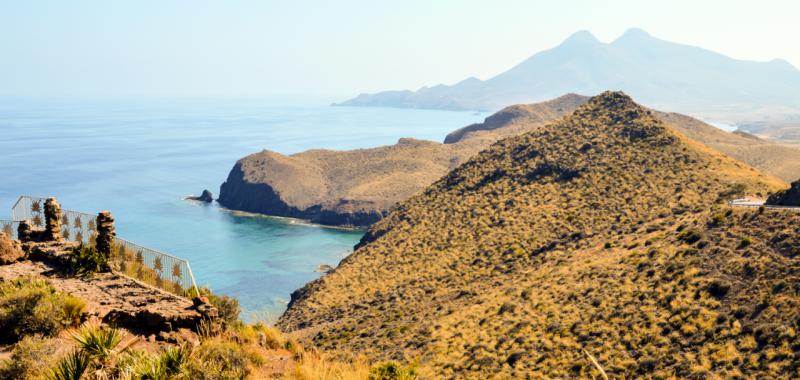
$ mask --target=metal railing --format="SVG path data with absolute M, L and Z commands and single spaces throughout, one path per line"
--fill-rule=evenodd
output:
M 141 246 L 118 237 L 116 237 L 109 260 L 109 265 L 113 272 L 120 274 L 180 296 L 184 296 L 191 292 L 198 294 L 194 277 L 188 261 L 165 253 Z M 94 245 L 97 234 L 96 221 L 96 215 L 89 214 L 71 210 L 62 209 L 61 232 L 64 239 L 68 241 L 79 242 L 89 245 Z M 45 198 L 25 196 L 20 196 L 12 209 L 12 221 L 0 221 L 0 228 L 4 231 L 11 229 L 11 235 L 17 238 L 17 228 L 20 221 L 29 220 L 35 227 L 44 228 L 44 212 Z

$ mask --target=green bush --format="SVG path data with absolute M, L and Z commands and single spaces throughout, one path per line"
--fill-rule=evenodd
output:
M 66 327 L 71 327 L 82 318 L 85 306 L 78 299 L 57 293 L 47 281 L 24 278 L 13 281 L 0 284 L 0 341 L 15 342 L 27 335 L 39 334 L 45 336 L 53 336 Z
M 52 359 L 55 349 L 52 345 L 48 345 L 45 339 L 38 337 L 25 337 L 13 347 L 10 359 L 0 370 L 0 378 L 5 379 L 31 380 L 40 379 L 45 375 L 48 364 Z
M 742 238 L 738 247 L 738 248 L 742 249 L 747 247 L 751 245 L 752 244 L 752 240 L 748 237 L 744 237 L 746 238 Z
M 201 287 L 196 291 L 193 289 L 188 290 L 183 294 L 189 299 L 199 296 L 207 297 L 209 302 L 218 309 L 220 319 L 229 325 L 235 324 L 239 319 L 241 310 L 238 299 L 227 296 L 213 294 L 211 290 L 205 287 Z
M 69 265 L 73 274 L 80 277 L 87 277 L 99 272 L 108 271 L 109 267 L 107 257 L 101 253 L 97 251 L 95 247 L 81 244 L 74 248 L 69 258 Z
M 387 362 L 374 367 L 370 369 L 369 380 L 412 380 L 417 378 L 416 371 L 411 367 L 407 367 L 395 362 Z

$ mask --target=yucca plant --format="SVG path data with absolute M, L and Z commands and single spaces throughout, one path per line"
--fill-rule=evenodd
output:
M 101 363 L 107 362 L 109 358 L 118 352 L 115 350 L 122 340 L 122 331 L 112 328 L 104 328 L 93 325 L 85 325 L 80 327 L 78 331 L 72 335 L 80 351 L 86 354 L 92 359 Z
M 87 371 L 91 363 L 90 357 L 81 351 L 74 351 L 58 362 L 57 366 L 51 372 L 48 377 L 49 380 L 80 380 Z
M 172 347 L 167 349 L 161 353 L 157 360 L 159 371 L 167 378 L 173 378 L 179 376 L 185 371 L 184 367 L 188 361 L 191 353 L 190 349 L 186 346 L 182 346 L 178 348 Z

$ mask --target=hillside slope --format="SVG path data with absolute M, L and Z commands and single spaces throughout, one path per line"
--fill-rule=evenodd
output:
M 266 150 L 241 159 L 234 167 L 220 190 L 220 204 L 231 209 L 305 219 L 321 224 L 367 226 L 382 218 L 392 206 L 420 191 L 475 154 L 498 140 L 531 131 L 570 114 L 590 98 L 572 93 L 546 102 L 510 106 L 486 118 L 484 122 L 466 126 L 447 135 L 443 144 L 411 139 L 401 139 L 396 145 L 348 151 L 312 150 L 288 156 Z M 742 133 L 729 133 L 684 115 L 654 111 L 654 116 L 691 138 L 765 172 L 787 181 L 800 177 L 800 149 L 767 141 Z
M 794 373 L 798 295 L 790 285 L 800 274 L 797 258 L 797 215 L 727 214 L 708 216 L 726 199 L 744 194 L 763 195 L 783 186 L 782 182 L 690 140 L 621 93 L 603 93 L 561 121 L 494 144 L 417 195 L 404 202 L 369 230 L 357 249 L 331 273 L 295 292 L 277 326 L 302 336 L 323 349 L 344 348 L 369 355 L 418 360 L 431 377 L 503 378 L 532 376 L 556 378 L 597 376 L 582 350 L 592 353 L 613 377 L 635 378 L 645 374 L 669 377 L 750 374 L 784 375 Z
M 672 110 L 712 119 L 739 122 L 794 120 L 800 115 L 800 71 L 787 62 L 779 59 L 767 62 L 737 60 L 706 49 L 660 40 L 639 29 L 630 29 L 611 43 L 602 43 L 587 31 L 576 32 L 557 47 L 537 53 L 506 71 L 484 81 L 472 77 L 450 86 L 444 85 L 423 88 L 417 91 L 389 91 L 372 94 L 364 94 L 340 104 L 348 106 L 374 106 L 412 108 L 460 109 L 494 111 L 511 104 L 536 102 L 570 92 L 593 94 L 609 89 L 623 90 L 650 107 Z
M 316 223 L 336 225 L 367 226 L 382 218 L 394 204 L 410 197 L 503 136 L 521 133 L 523 128 L 532 129 L 571 113 L 584 101 L 584 97 L 569 94 L 549 101 L 538 104 L 510 107 L 488 118 L 486 123 L 473 125 L 453 132 L 452 136 L 460 136 L 459 141 L 445 144 L 406 138 L 400 139 L 396 145 L 345 151 L 311 150 L 288 156 L 266 150 L 246 157 L 238 161 L 221 187 L 219 203 L 230 209 L 306 219 Z M 502 131 L 484 131 L 491 125 L 502 127 Z

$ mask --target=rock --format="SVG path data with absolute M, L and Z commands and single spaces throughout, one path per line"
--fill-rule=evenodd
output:
M 185 198 L 189 200 L 204 202 L 209 203 L 213 202 L 213 196 L 212 194 L 208 189 L 204 190 L 200 196 L 192 196 Z
M 204 296 L 197 296 L 199 297 L 195 297 L 192 299 L 193 305 L 195 308 L 201 305 L 206 304 L 210 304 L 210 302 L 208 298 Z
M 18 237 L 22 243 L 33 241 L 32 240 L 33 229 L 29 221 L 25 220 L 19 223 L 18 228 Z
M 315 271 L 321 273 L 329 273 L 335 269 L 330 265 L 326 264 L 320 264 Z
M 778 191 L 770 195 L 767 200 L 765 204 L 769 205 L 784 206 L 800 206 L 800 180 L 792 182 L 791 187 L 788 189 Z
M 46 200 L 44 208 L 45 218 L 45 231 L 44 238 L 49 241 L 62 240 L 61 231 L 61 226 L 62 214 L 61 207 L 57 200 L 51 197 Z
M 96 238 L 96 247 L 97 251 L 104 254 L 108 257 L 111 253 L 112 244 L 115 237 L 116 236 L 114 224 L 114 219 L 112 215 L 109 211 L 101 211 L 96 218 L 96 226 L 98 234 Z
M 209 318 L 213 319 L 218 318 L 219 314 L 218 309 L 210 303 L 207 297 L 203 296 L 199 296 L 192 299 L 194 309 L 204 318 Z
M 5 265 L 13 263 L 20 260 L 25 256 L 22 250 L 19 242 L 12 239 L 7 234 L 0 232 L 0 265 Z

